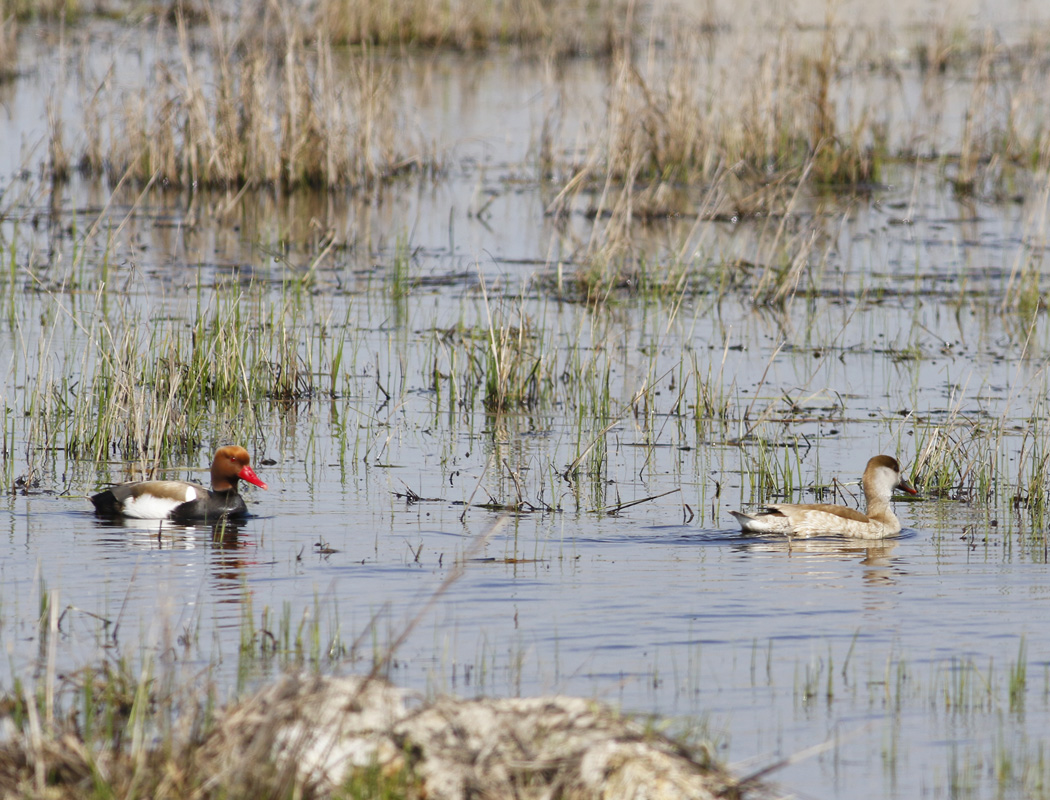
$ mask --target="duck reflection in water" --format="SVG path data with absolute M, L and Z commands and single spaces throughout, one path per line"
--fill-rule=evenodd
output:
M 773 537 L 750 538 L 736 545 L 735 550 L 757 554 L 780 553 L 792 558 L 798 558 L 815 563 L 830 560 L 856 560 L 866 568 L 863 574 L 863 582 L 874 585 L 895 583 L 900 572 L 900 567 L 895 565 L 892 554 L 902 539 L 910 538 L 916 534 L 906 528 L 902 536 L 889 539 L 875 540 L 861 540 L 842 537 L 828 537 L 804 539 Z
M 144 520 L 127 518 L 95 519 L 95 526 L 101 533 L 97 540 L 111 555 L 106 557 L 110 561 L 119 559 L 129 551 L 150 551 L 158 555 L 176 553 L 177 567 L 197 571 L 205 561 L 212 589 L 217 593 L 216 602 L 241 604 L 245 597 L 244 588 L 248 570 L 258 564 L 256 539 L 250 533 L 250 520 L 223 519 L 214 524 L 185 525 L 168 520 Z M 194 551 L 199 551 L 201 555 L 191 555 Z

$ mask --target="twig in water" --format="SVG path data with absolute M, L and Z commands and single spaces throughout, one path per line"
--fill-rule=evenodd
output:
M 491 464 L 493 457 L 493 453 L 490 452 L 484 468 L 478 479 L 477 483 L 468 500 L 460 517 L 460 522 L 464 521 L 467 512 L 473 503 L 474 498 L 478 490 L 481 486 L 481 483 Z
M 524 493 L 520 482 L 516 473 L 510 468 L 506 459 L 503 459 L 503 463 L 515 486 L 518 499 L 517 506 L 518 509 L 526 509 L 533 510 L 535 507 L 524 498 Z
M 617 504 L 606 512 L 609 515 L 613 515 L 627 508 L 667 496 L 681 491 L 680 487 L 657 495 L 650 496 L 632 501 Z
M 756 783 L 769 774 L 818 755 L 843 743 L 858 736 L 873 727 L 878 721 L 876 720 L 861 726 L 842 737 L 837 736 L 832 739 L 796 752 L 745 776 L 734 783 L 730 790 L 737 792 L 747 786 Z

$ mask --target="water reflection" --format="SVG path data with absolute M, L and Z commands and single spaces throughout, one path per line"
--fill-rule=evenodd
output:
M 249 521 L 228 519 L 214 525 L 200 524 L 182 524 L 169 520 L 147 520 L 128 518 L 98 518 L 93 521 L 96 528 L 113 533 L 101 537 L 100 541 L 123 548 L 168 549 L 193 549 L 208 541 L 217 546 L 236 549 L 243 545 L 239 538 Z
M 734 546 L 735 550 L 750 552 L 781 552 L 791 555 L 826 557 L 849 557 L 862 556 L 862 563 L 881 563 L 898 544 L 901 539 L 895 538 L 868 540 L 842 537 L 794 538 L 780 536 L 776 537 L 750 538 Z
M 94 519 L 95 526 L 101 533 L 97 542 L 115 554 L 136 551 L 189 555 L 198 552 L 205 555 L 210 586 L 216 590 L 215 602 L 239 604 L 245 599 L 244 588 L 249 570 L 259 564 L 256 541 L 250 536 L 251 518 L 244 520 L 228 520 L 215 525 L 183 525 L 168 520 Z M 172 565 L 184 570 L 188 578 L 196 577 L 200 563 L 200 558 L 182 558 Z
M 894 584 L 901 573 L 892 554 L 902 540 L 915 537 L 915 532 L 904 530 L 900 536 L 877 540 L 854 539 L 843 537 L 825 537 L 801 539 L 780 536 L 755 538 L 751 537 L 733 546 L 734 551 L 752 553 L 782 553 L 788 556 L 824 561 L 829 559 L 856 560 L 867 569 L 863 573 L 864 583 L 871 585 Z

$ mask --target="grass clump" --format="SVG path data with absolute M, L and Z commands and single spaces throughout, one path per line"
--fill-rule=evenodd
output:
M 96 294 L 94 307 L 80 311 L 65 309 L 69 325 L 76 331 L 74 347 L 65 347 L 62 326 L 54 323 L 52 333 L 39 339 L 37 351 L 26 355 L 24 368 L 30 379 L 19 410 L 25 422 L 24 445 L 31 466 L 59 452 L 85 464 L 113 460 L 136 463 L 142 473 L 172 459 L 193 461 L 216 440 L 256 441 L 260 415 L 311 399 L 323 390 L 335 397 L 343 380 L 343 339 L 319 333 L 302 319 L 302 296 L 289 289 L 277 297 L 256 286 L 233 284 L 212 289 L 198 284 L 194 295 L 167 305 L 163 316 L 153 316 L 157 308 L 125 302 L 112 307 L 105 286 Z
M 87 11 L 79 0 L 4 0 L 0 5 L 0 16 L 6 20 L 26 21 L 33 20 L 74 22 Z
M 6 797 L 44 797 L 74 800 L 137 796 L 168 800 L 193 797 L 205 800 L 233 797 L 310 798 L 420 798 L 421 785 L 408 766 L 388 770 L 372 765 L 350 770 L 341 785 L 334 787 L 296 778 L 296 759 L 278 759 L 279 747 L 237 754 L 215 735 L 214 686 L 194 681 L 181 685 L 144 671 L 136 675 L 125 662 L 80 670 L 58 686 L 55 712 L 48 716 L 42 699 L 30 693 L 6 695 L 0 705 L 22 734 L 0 742 L 0 794 Z
M 816 58 L 795 41 L 794 31 L 782 30 L 774 47 L 753 65 L 753 74 L 724 82 L 710 53 L 719 45 L 691 31 L 675 34 L 665 58 L 626 50 L 617 56 L 606 108 L 606 127 L 551 208 L 563 212 L 576 194 L 589 187 L 597 198 L 588 211 L 597 217 L 616 214 L 617 205 L 629 204 L 633 219 L 651 219 L 702 207 L 707 218 L 743 217 L 782 212 L 797 184 L 805 180 L 817 185 L 853 188 L 877 179 L 885 138 L 866 111 L 845 130 L 838 106 L 843 56 L 836 42 L 840 29 L 829 19 Z M 674 191 L 681 186 L 720 190 L 718 204 L 698 203 L 695 194 Z
M 177 65 L 158 61 L 142 88 L 113 96 L 100 87 L 85 112 L 92 118 L 113 120 L 108 131 L 101 125 L 88 130 L 80 165 L 85 173 L 107 175 L 111 180 L 182 187 L 341 187 L 370 185 L 423 162 L 420 151 L 404 152 L 390 70 L 372 53 L 355 54 L 338 68 L 329 38 L 318 30 L 315 47 L 307 47 L 299 19 L 289 11 L 279 14 L 268 5 L 262 30 L 275 32 L 269 37 L 233 31 L 213 11 L 208 35 L 199 34 L 179 15 L 173 45 L 180 56 Z M 160 22 L 159 39 L 170 40 L 172 35 Z M 108 113 L 92 106 L 108 101 L 113 106 Z
M 543 360 L 532 352 L 535 338 L 526 324 L 515 326 L 493 324 L 489 328 L 485 362 L 485 374 L 484 405 L 487 410 L 495 412 L 505 410 L 512 406 L 532 406 L 538 401 L 540 368 Z M 522 323 L 528 323 L 527 318 L 523 316 Z
M 537 47 L 558 56 L 607 55 L 624 36 L 624 20 L 629 18 L 628 5 L 620 0 L 570 0 L 556 3 L 551 0 L 487 0 L 483 2 L 407 0 L 323 0 L 318 11 L 323 28 L 337 44 L 428 47 L 473 51 L 508 44 Z

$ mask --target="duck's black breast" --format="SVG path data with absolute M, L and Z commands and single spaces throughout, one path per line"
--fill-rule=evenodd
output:
M 237 518 L 246 516 L 249 512 L 243 499 L 235 489 L 225 491 L 209 491 L 206 496 L 179 505 L 171 513 L 172 520 L 180 522 L 216 522 L 224 518 Z
M 89 497 L 97 513 L 103 515 L 119 515 L 122 510 L 122 500 L 118 500 L 116 493 L 112 490 L 107 490 Z

